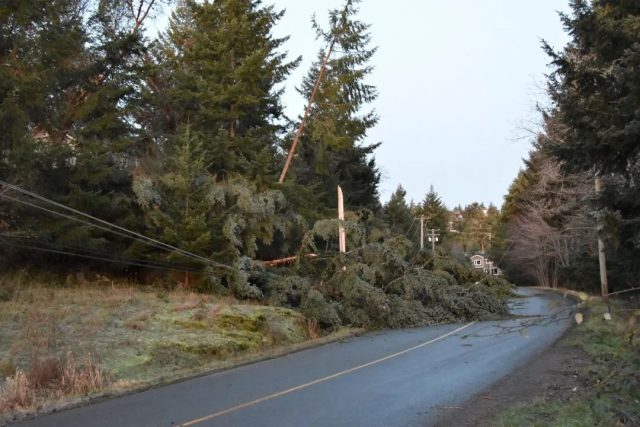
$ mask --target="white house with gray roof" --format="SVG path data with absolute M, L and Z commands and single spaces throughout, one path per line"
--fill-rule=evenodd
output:
M 483 269 L 484 272 L 491 275 L 501 275 L 502 271 L 498 268 L 492 260 L 482 254 L 476 254 L 470 257 L 470 259 L 473 267 L 477 269 Z

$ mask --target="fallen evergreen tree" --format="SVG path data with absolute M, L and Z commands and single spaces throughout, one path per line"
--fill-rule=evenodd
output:
M 318 257 L 305 257 L 303 252 L 317 249 L 315 242 L 319 239 L 324 242 L 331 233 L 331 221 L 320 221 L 309 234 L 298 262 L 293 266 L 270 270 L 247 259 L 223 280 L 228 285 L 221 287 L 219 277 L 213 278 L 217 289 L 233 293 L 237 297 L 267 300 L 272 304 L 299 310 L 324 330 L 333 330 L 341 326 L 363 327 L 372 329 L 406 327 L 460 321 L 492 319 L 507 314 L 507 300 L 512 294 L 513 285 L 500 277 L 489 276 L 469 266 L 465 266 L 443 254 L 435 256 L 415 250 L 414 245 L 403 236 L 391 236 L 381 241 L 367 242 L 362 230 L 364 225 L 347 221 L 347 227 L 362 245 L 344 254 L 327 253 Z

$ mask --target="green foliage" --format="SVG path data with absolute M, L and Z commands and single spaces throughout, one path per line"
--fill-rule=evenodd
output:
M 372 70 L 370 63 L 376 49 L 370 47 L 371 37 L 368 31 L 370 26 L 356 19 L 358 1 L 348 0 L 342 10 L 331 10 L 329 14 L 329 29 L 324 31 L 315 19 L 314 25 L 319 38 L 335 48 L 329 60 L 315 99 L 290 179 L 315 189 L 316 204 L 326 209 L 337 207 L 335 192 L 339 184 L 344 190 L 346 205 L 353 209 L 367 208 L 374 213 L 380 210 L 378 189 L 380 174 L 372 154 L 379 144 L 364 145 L 367 132 L 379 121 L 375 112 L 361 112 L 365 107 L 377 98 L 377 90 L 365 80 Z M 309 99 L 315 85 L 326 52 L 321 52 L 302 84 L 300 93 Z
M 262 180 L 273 180 L 274 151 L 277 133 L 283 130 L 276 123 L 283 118 L 280 96 L 282 91 L 276 88 L 300 61 L 286 62 L 286 54 L 279 51 L 288 38 L 274 38 L 271 30 L 284 13 L 273 10 L 273 6 L 263 6 L 260 1 L 240 0 L 225 0 L 203 3 L 190 0 L 180 3 L 171 18 L 169 28 L 162 40 L 162 58 L 158 72 L 166 75 L 166 86 L 154 93 L 154 102 L 171 113 L 163 117 L 162 133 L 171 134 L 188 121 L 196 131 L 206 134 L 208 147 L 208 170 L 219 175 L 238 173 Z
M 345 324 L 361 327 L 374 328 L 386 327 L 386 319 L 390 313 L 390 309 L 387 297 L 384 291 L 370 284 L 362 279 L 354 271 L 350 271 L 343 274 L 335 274 L 329 284 L 335 292 L 339 292 L 340 298 L 339 313 Z
M 487 293 L 492 295 L 500 299 L 504 299 L 510 297 L 513 293 L 513 284 L 501 277 L 493 275 L 489 276 L 484 275 L 486 276 L 481 279 L 473 284 L 483 288 L 483 293 Z
M 332 258 L 300 263 L 297 267 L 297 273 L 283 272 L 283 276 L 270 283 L 267 292 L 271 301 L 287 307 L 300 308 L 323 327 L 331 329 L 337 324 L 371 328 L 414 326 L 460 320 L 492 318 L 506 313 L 506 301 L 511 295 L 512 285 L 502 279 L 487 276 L 470 267 L 462 265 L 448 258 L 437 258 L 437 269 L 432 260 L 425 255 L 409 258 L 412 254 L 412 244 L 404 236 L 396 236 L 380 242 L 367 243 L 347 253 Z M 312 298 L 318 310 L 311 310 L 308 298 Z M 323 226 L 315 226 L 314 230 L 323 230 Z
M 286 276 L 272 282 L 269 289 L 270 295 L 270 302 L 274 304 L 286 307 L 299 307 L 302 303 L 303 298 L 311 289 L 311 283 L 309 279 L 293 276 Z
M 122 1 L 93 3 L 77 0 L 50 2 L 28 0 L 3 4 L 0 15 L 0 59 L 5 66 L 0 71 L 0 122 L 5 130 L 0 137 L 0 177 L 58 202 L 130 228 L 141 229 L 140 213 L 134 206 L 131 189 L 131 173 L 140 133 L 133 119 L 134 105 L 137 101 L 137 91 L 143 78 L 140 65 L 144 51 L 144 43 L 141 32 L 131 31 L 127 19 L 120 15 Z M 99 256 L 127 251 L 130 242 L 87 226 L 16 204 L 3 203 L 0 216 L 21 240 L 13 243 L 36 245 L 50 250 L 67 251 L 90 250 Z M 26 257 L 33 262 L 50 261 L 65 265 L 74 264 L 70 259 L 40 253 Z M 16 250 L 10 255 L 20 262 L 25 251 Z
M 461 237 L 467 249 L 466 252 L 480 251 L 484 252 L 488 248 L 490 244 L 492 228 L 488 220 L 488 209 L 485 214 L 485 204 L 473 203 L 464 208 L 462 213 L 463 217 L 463 226 L 461 232 Z
M 205 161 L 206 151 L 210 148 L 201 135 L 195 134 L 187 127 L 167 149 L 168 154 L 164 168 L 157 176 L 137 176 L 134 186 L 139 204 L 145 211 L 149 231 L 166 242 L 201 256 L 210 257 L 227 264 L 235 263 L 241 256 L 256 257 L 261 248 L 276 244 L 276 236 L 287 237 L 291 230 L 301 226 L 301 219 L 290 210 L 286 200 L 280 191 L 267 189 L 261 190 L 253 183 L 241 177 L 219 180 L 208 172 Z M 171 254 L 169 258 L 174 259 L 179 254 Z
M 485 275 L 478 269 L 472 268 L 470 266 L 464 265 L 450 258 L 436 258 L 434 261 L 434 268 L 438 271 L 442 271 L 449 274 L 457 283 L 470 283 L 479 281 L 483 279 Z
M 393 233 L 404 234 L 408 233 L 411 226 L 415 221 L 412 213 L 406 200 L 406 192 L 400 184 L 383 208 L 383 216 Z
M 281 106 L 282 84 L 299 61 L 288 62 L 282 48 L 287 39 L 272 34 L 283 13 L 254 0 L 179 1 L 166 31 L 157 41 L 147 39 L 142 16 L 125 1 L 41 0 L 10 1 L 0 6 L 0 121 L 0 177 L 57 202 L 226 266 L 197 261 L 174 251 L 164 251 L 68 218 L 44 217 L 42 211 L 24 205 L 3 203 L 0 208 L 0 232 L 11 231 L 10 244 L 0 246 L 3 263 L 44 261 L 65 271 L 76 266 L 59 252 L 71 251 L 107 258 L 121 256 L 166 263 L 180 271 L 153 277 L 166 285 L 184 277 L 194 289 L 298 309 L 326 331 L 347 325 L 375 328 L 407 326 L 496 315 L 506 294 L 486 292 L 484 299 L 477 295 L 478 289 L 429 264 L 404 236 L 414 219 L 401 187 L 382 212 L 377 191 L 381 176 L 372 154 L 379 144 L 367 144 L 367 134 L 379 118 L 366 108 L 377 98 L 377 89 L 367 82 L 376 48 L 371 47 L 369 25 L 358 20 L 358 0 L 347 0 L 344 9 L 329 11 L 327 28 L 313 21 L 318 37 L 334 48 L 312 107 L 306 132 L 287 185 L 274 186 L 289 124 Z M 218 355 L 218 341 L 200 345 L 188 342 L 157 350 L 168 359 L 184 350 Z M 432 188 L 423 208 L 442 229 L 446 210 Z M 301 259 L 294 267 L 266 271 L 257 260 L 274 259 L 299 253 Z M 322 53 L 301 85 L 300 92 L 309 97 L 324 59 Z M 342 225 L 335 218 L 337 184 L 344 188 L 347 213 Z M 339 224 L 345 227 L 349 252 L 335 256 Z M 37 258 L 19 245 L 25 241 L 58 254 Z M 204 328 L 207 323 L 195 318 L 179 320 L 193 327 Z M 11 298 L 11 292 L 4 291 L 0 299 Z M 306 258 L 313 251 L 318 258 Z
M 431 186 L 422 203 L 422 204 L 417 207 L 417 211 L 420 215 L 424 215 L 426 218 L 426 224 L 427 228 L 434 228 L 439 230 L 442 234 L 448 229 L 449 215 L 448 211 L 437 192 L 434 190 L 433 186 Z
M 206 171 L 203 140 L 192 132 L 187 126 L 168 148 L 163 174 L 157 177 L 138 176 L 134 182 L 134 187 L 139 205 L 146 211 L 146 217 L 149 228 L 165 242 L 201 256 L 209 256 L 213 238 L 207 219 L 211 205 L 206 197 L 212 192 L 213 182 Z M 168 254 L 169 259 L 175 259 L 180 254 Z
M 554 134 L 549 138 L 548 149 L 570 172 L 600 172 L 603 178 L 605 190 L 602 197 L 590 207 L 598 218 L 608 217 L 613 226 L 608 228 L 599 220 L 599 234 L 610 242 L 607 256 L 612 262 L 612 273 L 616 283 L 634 283 L 640 276 L 640 268 L 636 261 L 640 256 L 640 194 L 637 183 L 640 172 L 640 121 L 637 112 L 640 101 L 640 85 L 637 78 L 637 70 L 640 65 L 640 46 L 638 42 L 638 30 L 640 26 L 640 4 L 630 1 L 599 0 L 594 2 L 572 1 L 572 15 L 562 16 L 564 27 L 571 37 L 571 41 L 562 52 L 555 52 L 545 43 L 545 49 L 551 58 L 555 69 L 549 80 L 549 92 L 554 106 L 546 113 L 554 125 Z
M 336 309 L 336 303 L 331 303 L 326 300 L 322 293 L 314 289 L 309 289 L 306 294 L 303 295 L 300 307 L 300 311 L 306 318 L 315 320 L 322 329 L 329 330 L 336 330 L 341 324 L 341 320 Z

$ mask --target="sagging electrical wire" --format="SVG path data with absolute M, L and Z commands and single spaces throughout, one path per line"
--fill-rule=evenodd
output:
M 66 244 L 58 245 L 52 243 L 34 239 L 27 237 L 4 234 L 0 234 L 0 240 L 10 246 L 18 247 L 23 246 L 29 246 L 29 248 L 37 248 L 37 250 L 52 250 L 65 253 L 71 256 L 83 257 L 88 256 L 103 260 L 108 259 L 113 262 L 134 263 L 137 265 L 152 268 L 158 268 L 189 272 L 199 272 L 202 270 L 193 266 L 189 266 L 167 261 L 159 261 L 121 256 L 111 256 L 107 253 Z M 15 243 L 16 240 L 28 241 L 25 243 Z
M 38 209 L 75 221 L 130 239 L 138 241 L 147 245 L 168 251 L 177 252 L 187 257 L 198 260 L 212 266 L 228 270 L 233 269 L 233 267 L 220 263 L 146 236 L 75 209 L 62 204 L 4 181 L 0 180 L 0 185 L 4 186 L 5 189 L 9 189 L 76 214 L 97 222 L 104 225 L 100 225 L 52 210 L 42 206 L 38 205 L 0 193 L 0 197 Z
M 46 248 L 37 246 L 18 244 L 0 238 L 3 243 L 8 246 L 17 248 L 49 253 L 68 256 L 113 263 L 118 264 L 134 266 L 168 271 L 183 272 L 199 272 L 199 270 L 180 268 L 175 268 L 143 262 L 138 262 L 124 258 L 120 259 L 96 256 L 95 255 L 83 254 L 62 250 Z

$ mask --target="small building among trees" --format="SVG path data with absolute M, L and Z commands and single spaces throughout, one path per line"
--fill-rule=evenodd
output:
M 484 255 L 480 254 L 477 254 L 470 257 L 471 262 L 473 267 L 477 269 L 483 269 L 484 272 L 491 275 L 502 275 L 502 271 L 497 267 L 493 261 Z

